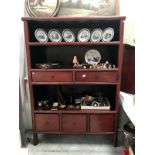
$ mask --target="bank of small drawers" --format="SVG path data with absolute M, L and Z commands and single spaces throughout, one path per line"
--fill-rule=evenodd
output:
M 115 115 L 113 114 L 64 114 L 62 113 L 61 115 L 57 114 L 35 114 L 35 121 L 36 131 L 41 132 L 51 132 L 55 133 L 59 132 L 64 133 L 99 133 L 110 132 L 114 132 L 115 128 Z M 61 120 L 60 118 L 61 116 Z
M 35 82 L 68 82 L 113 82 L 111 83 L 117 82 L 118 78 L 118 72 L 116 71 L 75 71 L 75 77 L 73 79 L 73 75 L 74 73 L 71 71 L 55 71 L 49 72 L 44 71 L 42 72 L 36 71 L 38 72 L 32 72 L 32 81 Z

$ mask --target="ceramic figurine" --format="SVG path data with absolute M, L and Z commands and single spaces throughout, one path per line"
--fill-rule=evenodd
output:
M 79 63 L 77 57 L 78 56 L 74 56 L 73 59 L 72 64 L 73 62 L 73 67 L 77 67 Z
M 116 68 L 115 64 L 114 66 L 113 64 L 113 68 Z
M 93 64 L 93 69 L 96 69 L 97 68 L 97 64 Z
M 108 68 L 112 68 L 112 64 L 109 64 Z

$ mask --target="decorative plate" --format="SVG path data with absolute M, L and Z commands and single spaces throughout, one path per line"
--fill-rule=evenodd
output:
M 91 34 L 91 40 L 90 38 L 91 42 L 99 42 L 102 38 L 102 30 L 99 28 L 95 29 L 94 29 Z
M 101 60 L 101 56 L 98 50 L 94 49 L 91 49 L 87 51 L 85 55 L 85 59 L 86 63 L 91 64 L 98 64 Z
M 48 41 L 48 37 L 46 31 L 40 28 L 39 28 L 35 30 L 35 39 L 36 37 L 37 41 L 42 42 L 47 42 Z
M 55 29 L 51 29 L 48 33 L 48 38 L 53 42 L 61 42 L 62 41 L 62 37 L 59 31 Z
M 60 7 L 60 0 L 26 0 L 26 8 L 29 15 L 35 17 L 44 17 L 55 16 L 57 13 Z
M 40 69 L 46 69 L 57 68 L 61 68 L 62 67 L 61 63 L 57 62 L 59 63 L 54 62 L 56 63 L 41 63 L 35 64 L 35 68 Z
M 70 30 L 69 29 L 65 29 L 62 33 L 63 39 L 67 42 L 74 42 L 75 41 L 75 37 L 74 33 Z
M 108 42 L 112 40 L 114 36 L 114 29 L 109 27 L 110 28 L 106 28 L 103 32 L 103 33 L 102 37 L 103 41 Z
M 90 31 L 88 29 L 84 28 L 85 29 L 81 29 L 78 34 L 78 38 L 77 36 L 79 42 L 87 42 L 90 38 Z

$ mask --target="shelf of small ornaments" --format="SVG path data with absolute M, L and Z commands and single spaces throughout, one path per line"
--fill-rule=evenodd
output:
M 77 56 L 74 56 L 72 63 L 73 63 L 73 68 L 82 69 L 116 69 L 116 65 L 113 64 L 108 62 L 109 61 L 105 61 L 105 63 L 95 63 L 91 64 L 85 63 L 80 64 L 78 61 Z

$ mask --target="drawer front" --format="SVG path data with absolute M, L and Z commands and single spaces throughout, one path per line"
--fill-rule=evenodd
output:
M 46 132 L 44 131 L 50 131 L 48 132 L 53 131 L 59 131 L 59 115 L 57 114 L 37 114 L 35 115 L 36 131 L 42 131 Z
M 109 114 L 99 114 L 97 115 L 90 115 L 90 132 L 96 133 L 97 132 L 113 132 L 115 128 L 115 115 Z
M 82 132 L 86 132 L 86 115 L 74 114 L 75 115 L 71 114 L 63 114 L 62 117 L 62 131 L 65 132 L 74 132 L 72 133 L 76 132 L 78 133 Z
M 76 72 L 76 81 L 83 82 L 117 82 L 117 72 Z
M 73 77 L 72 76 L 72 72 L 32 72 L 32 80 L 35 82 L 72 82 Z

